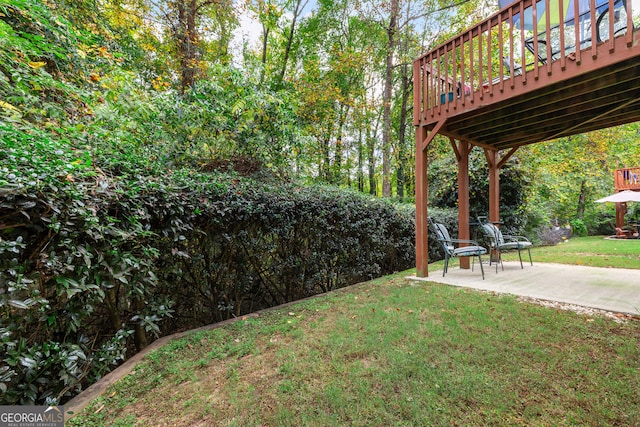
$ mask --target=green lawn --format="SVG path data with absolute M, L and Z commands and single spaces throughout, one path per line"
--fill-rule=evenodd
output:
M 584 265 L 589 266 L 640 269 L 640 239 L 606 239 L 601 236 L 589 236 L 591 237 L 572 238 L 555 246 L 538 246 L 531 249 L 532 257 L 534 262 L 544 262 L 564 264 Z M 518 261 L 518 253 L 513 251 L 504 254 L 503 259 L 507 261 Z M 442 268 L 443 261 L 430 264 L 428 268 L 436 270 Z M 523 261 L 528 262 L 528 253 L 522 251 Z M 458 259 L 450 260 L 451 265 L 457 265 Z
M 608 267 L 640 269 L 640 239 L 606 239 L 600 236 L 594 237 L 574 238 L 556 246 L 544 247 L 539 247 L 532 249 L 532 254 L 537 261 L 569 264 L 586 265 L 600 267 Z M 517 258 L 517 254 L 511 253 L 509 259 Z
M 581 426 L 640 425 L 640 321 L 617 322 L 607 317 L 592 317 L 521 302 L 515 297 L 503 296 L 426 282 L 412 282 L 404 278 L 414 272 L 410 270 L 261 314 L 243 318 L 230 325 L 175 340 L 150 354 L 145 361 L 66 425 L 72 426 L 135 425 L 193 426 L 200 425 L 245 426 L 249 425 L 288 426 L 487 425 Z M 640 242 L 606 241 L 600 238 L 574 239 L 558 247 L 535 248 L 534 262 L 545 260 L 593 265 L 607 257 L 610 265 L 623 265 L 639 268 Z

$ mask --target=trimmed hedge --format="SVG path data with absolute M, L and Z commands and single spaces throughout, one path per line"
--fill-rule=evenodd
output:
M 3 187 L 0 202 L 0 404 L 63 403 L 156 337 L 237 316 L 412 267 L 415 259 L 413 207 L 400 208 L 382 200 L 330 188 L 285 185 L 271 186 L 226 176 L 175 172 L 162 179 L 154 177 L 109 178 L 97 173 L 93 179 L 59 180 L 59 184 L 17 185 Z

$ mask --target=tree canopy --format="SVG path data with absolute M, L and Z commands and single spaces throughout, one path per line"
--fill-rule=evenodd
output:
M 143 347 L 148 337 L 187 326 L 197 307 L 200 322 L 223 319 L 271 303 L 278 303 L 410 265 L 413 247 L 412 212 L 389 205 L 388 199 L 412 202 L 416 188 L 411 63 L 415 57 L 497 10 L 495 3 L 478 0 L 389 0 L 249 0 L 245 3 L 201 0 L 0 0 L 0 339 L 0 396 L 10 403 L 56 402 L 104 373 L 128 352 Z M 582 221 L 590 232 L 608 232 L 614 211 L 592 201 L 613 191 L 613 171 L 618 167 L 640 166 L 639 126 L 632 124 L 520 148 L 502 170 L 502 214 L 507 224 L 531 235 L 556 222 Z M 430 204 L 442 208 L 434 211 L 453 226 L 457 200 L 456 165 L 449 141 L 436 137 L 429 150 Z M 470 154 L 472 213 L 486 214 L 488 178 L 483 154 L 477 149 Z M 257 37 L 235 38 L 248 16 L 261 28 Z M 174 299 L 177 281 L 191 283 L 181 302 Z M 384 197 L 375 203 L 356 192 Z

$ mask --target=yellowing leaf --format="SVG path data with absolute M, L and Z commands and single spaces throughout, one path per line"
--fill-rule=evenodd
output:
M 31 61 L 33 62 L 28 62 L 28 65 L 33 68 L 36 69 L 40 68 L 46 65 L 46 62 L 40 61 L 35 62 Z
M 8 102 L 2 101 L 0 99 L 0 106 L 4 108 L 4 109 L 18 111 L 20 110 Z

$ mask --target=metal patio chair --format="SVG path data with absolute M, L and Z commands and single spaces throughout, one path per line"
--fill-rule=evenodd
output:
M 484 273 L 481 256 L 487 253 L 487 249 L 479 245 L 476 241 L 472 240 L 452 239 L 446 227 L 442 224 L 433 222 L 429 218 L 429 222 L 433 231 L 443 250 L 445 257 L 445 262 L 443 272 L 443 278 L 448 270 L 449 259 L 455 257 L 473 257 L 472 270 L 473 271 L 475 261 L 475 257 L 478 257 L 483 279 L 484 281 Z
M 521 255 L 522 250 L 526 249 L 528 252 L 531 265 L 533 265 L 530 250 L 532 243 L 526 238 L 522 236 L 510 235 L 503 234 L 499 228 L 495 224 L 486 222 L 481 224 L 481 230 L 485 236 L 489 241 L 490 249 L 497 251 L 496 272 L 498 271 L 498 263 L 502 264 L 502 270 L 504 270 L 501 254 L 504 252 L 512 250 L 517 250 L 522 270 L 524 268 Z M 493 261 L 490 255 L 490 266 Z

